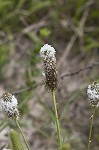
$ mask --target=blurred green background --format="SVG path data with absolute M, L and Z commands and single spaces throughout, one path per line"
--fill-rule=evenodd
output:
M 53 104 L 51 100 L 51 94 L 47 92 L 42 84 L 43 77 L 42 76 L 42 61 L 40 58 L 39 53 L 40 47 L 47 43 L 52 45 L 56 50 L 59 83 L 58 85 L 57 94 L 58 108 L 60 119 L 62 133 L 61 137 L 64 144 L 64 150 L 82 150 L 86 149 L 88 137 L 91 112 L 91 105 L 90 107 L 87 100 L 86 89 L 88 85 L 94 81 L 99 81 L 99 0 L 0 0 L 0 91 L 0 97 L 6 90 L 16 95 L 19 102 L 20 118 L 20 122 L 32 150 L 40 150 L 38 149 L 52 150 L 57 149 L 57 142 L 53 122 L 54 117 L 53 108 Z M 9 147 L 9 127 L 17 129 L 12 120 L 7 120 L 5 115 L 1 112 L 0 117 L 0 145 L 1 149 Z M 99 150 L 99 119 L 98 121 L 99 113 L 98 109 L 97 109 L 93 133 L 93 139 L 91 143 L 91 150 Z M 69 75 L 62 77 L 63 75 L 69 73 Z

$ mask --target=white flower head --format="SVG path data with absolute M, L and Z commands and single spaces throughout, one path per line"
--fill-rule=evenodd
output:
M 56 51 L 55 50 L 51 45 L 46 44 L 42 47 L 41 47 L 40 51 L 40 55 L 45 61 L 48 57 L 49 58 L 53 61 L 56 62 L 56 58 L 55 55 Z
M 51 91 L 55 90 L 57 87 L 57 81 L 58 83 L 57 78 L 57 72 L 56 63 L 56 59 L 55 55 L 56 51 L 55 50 L 51 45 L 46 44 L 42 47 L 41 47 L 40 51 L 40 55 L 43 59 L 44 64 L 43 65 L 43 70 L 44 68 L 43 72 L 44 80 L 46 81 L 44 81 L 46 89 L 47 89 Z
M 19 113 L 17 106 L 18 104 L 17 100 L 14 95 L 13 95 L 9 93 L 5 93 L 2 100 L 1 99 L 2 109 L 7 113 L 8 117 L 13 118 L 14 118 L 18 119 Z
M 93 84 L 89 85 L 87 91 L 88 99 L 91 105 L 93 106 L 97 106 L 98 108 L 99 104 L 99 84 L 95 82 Z

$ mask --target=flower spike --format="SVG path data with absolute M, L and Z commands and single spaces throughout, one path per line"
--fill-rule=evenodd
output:
M 5 93 L 3 96 L 3 98 L 1 102 L 2 106 L 2 108 L 7 114 L 9 118 L 11 118 L 18 119 L 19 113 L 17 106 L 18 104 L 17 100 L 14 95 L 13 95 L 9 93 Z
M 48 90 L 53 91 L 57 88 L 57 74 L 56 63 L 56 59 L 55 55 L 56 51 L 55 50 L 51 45 L 46 44 L 42 47 L 41 47 L 40 51 L 40 55 L 43 59 L 44 64 L 43 65 L 44 70 L 43 73 L 45 80 L 45 86 Z
M 93 84 L 89 85 L 87 91 L 89 103 L 93 106 L 97 106 L 98 108 L 99 104 L 99 84 L 95 82 Z

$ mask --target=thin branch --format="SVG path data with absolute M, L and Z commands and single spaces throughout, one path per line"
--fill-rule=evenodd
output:
M 89 11 L 88 7 L 84 12 L 82 16 L 81 20 L 78 27 L 77 28 L 75 27 L 76 30 L 74 30 L 74 33 L 66 47 L 64 51 L 64 52 L 60 58 L 59 62 L 58 63 L 58 68 L 60 68 L 60 67 L 62 63 L 62 61 L 63 63 L 65 59 L 66 59 L 70 52 L 78 36 L 81 37 L 83 37 L 83 31 L 84 25 L 87 19 Z
M 73 72 L 67 73 L 65 73 L 59 77 L 62 79 L 69 76 L 73 76 L 78 74 L 87 70 L 90 70 L 94 68 L 95 67 L 99 66 L 99 62 L 96 62 L 92 63 L 93 64 L 86 66 L 88 67 L 80 68 L 77 70 Z
M 18 90 L 15 91 L 15 90 L 11 93 L 14 94 L 16 94 L 14 95 L 20 94 L 26 91 L 30 91 L 36 88 L 37 87 L 41 86 L 42 85 L 44 84 L 41 82 L 39 84 L 31 85 L 33 86 L 28 86 L 22 89 Z
M 87 70 L 91 70 L 95 67 L 99 66 L 99 62 L 95 62 L 91 64 L 84 68 L 80 68 L 77 70 L 73 72 L 67 73 L 65 73 L 58 78 L 60 79 L 64 79 L 66 77 L 71 76 L 69 77 L 79 74 L 81 72 L 83 72 Z M 41 82 L 32 86 L 26 87 L 20 90 L 18 90 L 12 93 L 15 94 L 19 94 L 26 91 L 29 91 L 39 86 L 42 86 L 43 84 L 43 82 Z
M 91 70 L 95 67 L 99 67 L 99 62 L 95 62 L 91 64 L 86 67 L 82 68 L 80 68 L 77 70 L 73 72 L 67 73 L 62 74 L 59 78 L 60 79 L 64 79 L 66 77 L 70 77 L 75 75 L 79 75 L 78 74 L 87 70 Z M 43 85 L 43 82 L 40 82 L 40 83 L 30 86 L 28 86 L 22 89 L 12 91 L 11 93 L 17 95 L 18 95 L 26 91 L 31 91 L 36 88 Z M 2 95 L 0 98 L 1 99 L 2 99 Z
M 73 45 L 74 45 L 75 41 L 76 41 L 77 35 L 74 33 L 69 42 L 66 48 L 65 48 L 64 52 L 60 58 L 59 62 L 58 60 L 58 65 L 57 65 L 58 67 L 59 69 L 62 63 L 67 57 L 71 50 Z

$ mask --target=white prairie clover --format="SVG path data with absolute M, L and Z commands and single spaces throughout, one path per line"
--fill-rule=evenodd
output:
M 88 86 L 87 93 L 89 102 L 92 107 L 93 105 L 92 117 L 91 115 L 90 129 L 88 141 L 88 145 L 87 150 L 91 149 L 90 148 L 90 143 L 92 134 L 92 130 L 94 119 L 96 109 L 99 105 L 99 84 L 95 82 L 94 83 Z
M 3 96 L 3 99 L 1 100 L 2 108 L 7 114 L 9 118 L 11 118 L 18 119 L 19 113 L 17 106 L 18 104 L 17 100 L 14 95 L 13 95 L 9 93 L 5 93 Z
M 3 99 L 1 100 L 2 108 L 7 114 L 9 118 L 12 118 L 15 122 L 23 138 L 28 150 L 30 150 L 28 143 L 24 135 L 20 125 L 18 121 L 19 113 L 19 111 L 17 107 L 18 107 L 17 104 L 18 106 L 17 98 L 16 100 L 15 96 L 9 93 L 5 93 L 3 96 Z
M 58 115 L 56 102 L 55 91 L 56 87 L 57 89 L 57 74 L 56 63 L 56 59 L 55 55 L 56 51 L 55 50 L 51 45 L 46 44 L 42 47 L 41 47 L 40 51 L 40 55 L 43 59 L 44 65 L 43 63 L 43 68 L 44 70 L 42 74 L 43 74 L 45 81 L 44 80 L 45 84 L 45 87 L 49 90 L 51 91 L 52 95 L 52 97 L 54 105 L 55 118 L 55 122 L 56 126 L 58 139 L 59 149 L 63 148 L 62 147 L 60 132 L 60 128 Z
M 43 72 L 45 79 L 45 86 L 48 90 L 53 91 L 57 88 L 57 74 L 56 63 L 56 59 L 55 55 L 56 51 L 55 50 L 51 45 L 46 44 L 42 47 L 41 47 L 40 51 L 40 55 L 43 59 L 44 65 L 43 64 L 44 72 Z
M 95 106 L 97 106 L 98 108 L 99 104 L 99 84 L 95 82 L 94 83 L 88 86 L 87 92 L 88 98 L 90 105 Z

